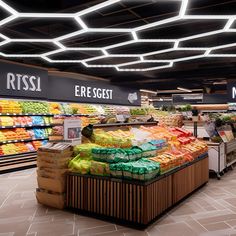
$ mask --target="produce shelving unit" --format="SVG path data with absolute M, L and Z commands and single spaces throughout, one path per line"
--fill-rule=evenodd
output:
M 36 167 L 36 157 L 37 155 L 35 151 L 30 152 L 22 153 L 11 155 L 5 155 L 4 157 L 0 157 L 0 173 L 6 173 L 10 171 L 12 171 L 24 169 L 29 168 Z
M 15 154 L 7 155 L 0 155 L 0 173 L 4 173 L 17 170 L 34 167 L 36 166 L 36 151 L 32 151 L 30 152 L 24 152 Z M 22 125 L 4 126 L 0 126 L 0 130 L 6 129 L 25 128 L 46 128 L 54 126 L 54 124 L 34 124 L 30 125 Z M 18 117 L 37 116 L 45 116 L 50 117 L 54 116 L 54 114 L 38 113 L 0 113 L 0 116 Z M 39 141 L 48 140 L 47 136 L 41 138 L 20 139 L 8 140 L 0 141 L 0 145 L 4 144 L 19 143 L 25 143 L 33 141 Z
M 106 124 L 96 124 L 92 126 L 95 128 L 107 128 L 112 127 L 127 126 L 134 126 L 149 125 L 157 125 L 157 122 L 133 122 L 131 123 L 122 123 Z
M 192 162 L 185 164 L 151 180 L 146 182 L 106 177 L 86 175 L 82 175 L 75 173 L 71 173 L 67 174 L 66 207 L 70 210 L 93 217 L 102 218 L 114 222 L 131 225 L 137 227 L 145 227 L 154 221 L 163 213 L 179 202 L 184 198 L 208 182 L 209 175 L 208 168 L 208 154 L 205 153 Z

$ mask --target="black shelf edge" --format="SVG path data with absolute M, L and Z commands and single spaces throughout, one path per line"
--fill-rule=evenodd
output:
M 94 128 L 107 127 L 123 126 L 138 125 L 157 125 L 157 122 L 134 122 L 132 123 L 120 123 L 104 124 L 97 124 L 93 125 Z
M 35 154 L 36 156 L 37 151 L 33 151 L 29 152 L 25 152 L 14 154 L 4 155 L 0 155 L 0 160 L 10 159 L 18 157 L 31 155 Z
M 33 139 L 26 139 L 14 140 L 4 141 L 0 142 L 0 145 L 5 144 L 15 143 L 22 142 L 26 142 L 37 141 L 48 140 L 48 138 L 41 138 L 35 139 L 37 138 Z
M 49 125 L 44 124 L 40 124 L 38 125 L 21 125 L 7 126 L 0 126 L 0 129 L 6 129 L 21 128 L 27 128 L 42 127 L 51 127 L 55 125 L 51 124 L 47 124 Z
M 38 114 L 34 113 L 0 113 L 0 116 L 53 116 L 56 114 L 50 114 L 42 113 Z

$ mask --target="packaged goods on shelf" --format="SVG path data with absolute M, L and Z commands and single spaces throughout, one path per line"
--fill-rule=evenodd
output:
M 75 155 L 77 156 L 79 154 L 81 158 L 86 157 L 91 157 L 92 155 L 92 149 L 94 148 L 98 148 L 102 146 L 92 143 L 84 143 L 86 144 L 81 144 L 74 146 L 73 150 Z
M 100 129 L 96 129 L 94 132 L 93 137 L 95 143 L 102 146 L 111 147 L 115 147 L 128 148 L 132 146 L 132 138 L 134 137 L 132 133 L 129 131 L 121 131 L 123 130 L 111 131 L 105 132 L 105 131 Z
M 78 155 L 71 160 L 70 161 L 68 165 L 68 167 L 70 171 L 82 174 L 89 174 L 91 165 L 91 160 L 82 158 L 81 159 L 80 155 Z
M 140 150 L 141 148 L 142 153 L 142 157 L 144 158 L 151 157 L 156 155 L 157 151 L 158 148 L 151 143 L 145 143 L 139 146 Z
M 183 129 L 177 127 L 173 128 L 158 126 L 154 126 L 150 127 L 140 126 L 140 128 L 130 128 L 125 131 L 121 130 L 113 131 L 105 131 L 101 129 L 95 129 L 90 140 L 101 147 L 94 147 L 92 143 L 88 144 L 82 144 L 75 153 L 77 156 L 70 162 L 69 167 L 72 171 L 82 174 L 92 174 L 109 175 L 109 171 L 104 171 L 104 168 L 109 166 L 112 175 L 116 177 L 125 178 L 130 178 L 140 180 L 148 180 L 157 176 L 160 172 L 164 173 L 172 169 L 180 166 L 187 162 L 190 162 L 201 155 L 207 152 L 207 145 L 203 142 L 198 140 L 189 132 Z M 99 167 L 99 171 L 95 171 L 93 167 L 96 163 Z M 135 142 L 135 144 L 139 143 L 139 146 L 133 146 Z M 88 157 L 85 161 L 84 157 Z
M 133 147 L 129 149 L 113 148 L 93 148 L 92 151 L 92 156 L 94 160 L 111 163 L 124 162 L 134 161 L 140 159 L 142 156 L 142 152 L 141 148 L 137 147 Z
M 31 117 L 32 121 L 32 125 L 41 125 L 45 124 L 44 119 L 44 117 L 40 116 L 33 116 Z
M 62 125 L 60 126 L 54 126 L 52 129 L 51 135 L 63 135 L 64 133 L 64 129 Z
M 91 174 L 94 175 L 108 176 L 110 175 L 110 171 L 109 164 L 107 163 L 95 161 L 92 160 L 91 162 L 90 171 Z
M 149 180 L 159 175 L 160 171 L 160 168 L 159 163 L 146 159 L 140 159 L 140 160 L 132 162 L 112 164 L 110 164 L 110 167 L 111 175 L 115 177 L 122 177 L 130 179 L 143 180 Z

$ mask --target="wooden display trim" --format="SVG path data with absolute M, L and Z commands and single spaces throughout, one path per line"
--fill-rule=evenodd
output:
M 116 222 L 130 224 L 133 226 L 145 227 L 158 218 L 162 214 L 201 186 L 208 182 L 209 175 L 208 166 L 208 157 L 206 153 L 194 161 L 188 164 L 175 169 L 148 182 L 136 181 L 87 175 L 87 176 L 71 173 L 67 175 L 67 183 L 66 206 L 67 208 L 77 212 L 101 218 L 102 217 Z

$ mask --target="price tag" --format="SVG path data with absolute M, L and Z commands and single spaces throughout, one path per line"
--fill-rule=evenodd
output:
M 5 141 L 1 142 L 4 144 L 7 142 Z
M 5 126 L 2 126 L 2 128 L 5 128 Z
M 116 115 L 116 118 L 118 122 L 124 122 L 125 120 L 124 115 Z
M 22 139 L 21 141 L 23 142 L 26 141 Z
M 16 126 L 13 126 L 13 128 L 16 128 Z

